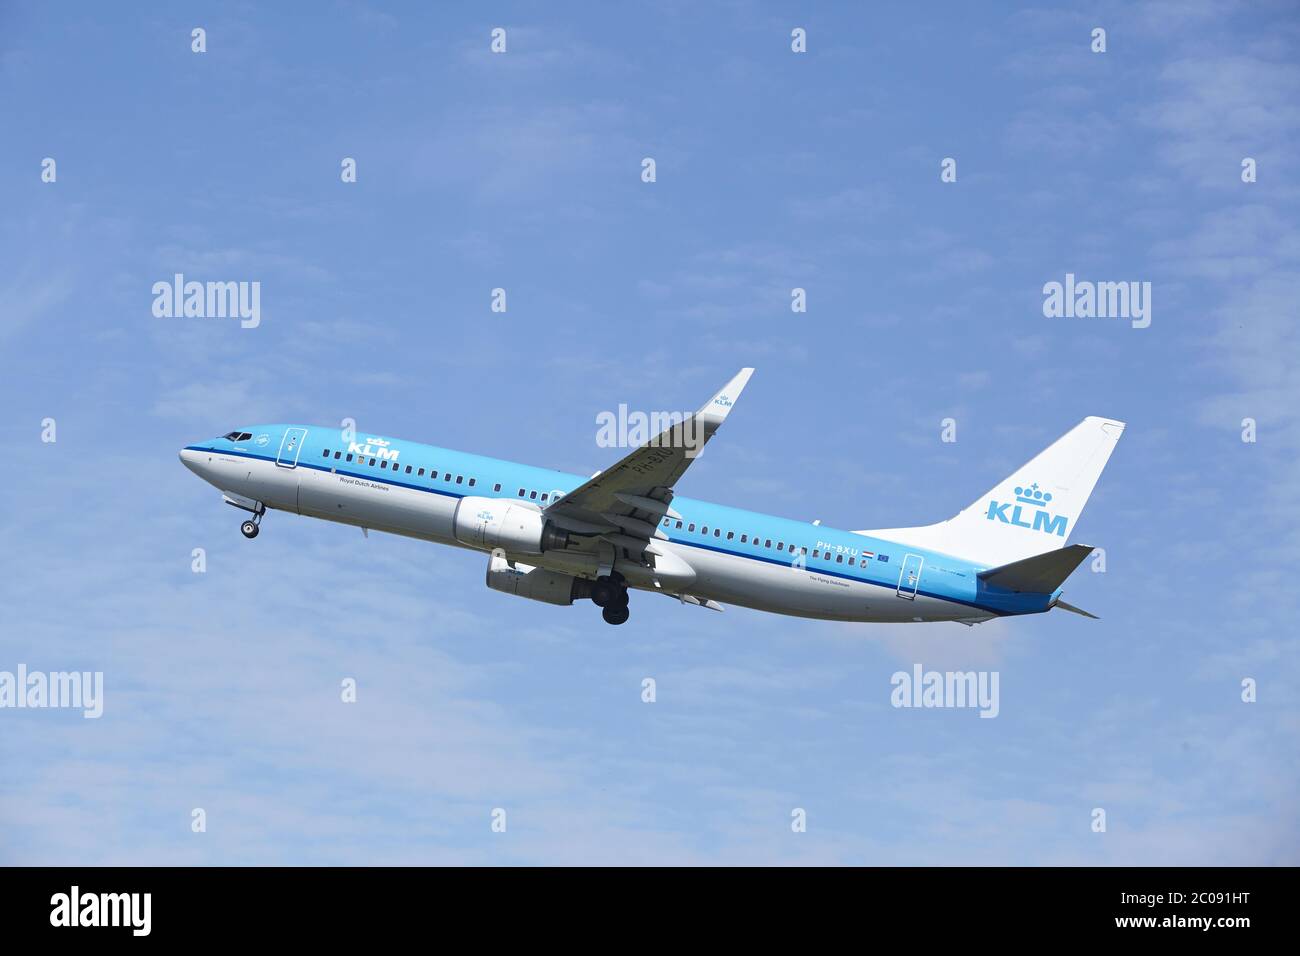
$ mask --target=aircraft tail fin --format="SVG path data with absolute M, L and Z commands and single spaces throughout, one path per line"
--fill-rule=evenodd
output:
M 1124 422 L 1089 416 L 953 518 L 930 526 L 864 531 L 858 533 L 960 557 L 997 568 L 1063 547 L 1125 428 Z

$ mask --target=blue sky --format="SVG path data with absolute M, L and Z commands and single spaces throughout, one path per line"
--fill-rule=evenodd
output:
M 1199 2 L 1056 5 L 598 4 L 325 4 L 311 13 L 246 4 L 0 5 L 0 333 L 5 561 L 0 669 L 103 670 L 105 714 L 0 709 L 0 863 L 704 863 L 1293 864 L 1300 862 L 1296 563 L 1300 560 L 1300 188 L 1300 20 L 1292 3 Z M 1106 548 L 1106 573 L 1077 572 L 1066 598 L 1102 616 L 1095 622 L 1060 613 L 966 627 L 845 625 L 694 608 L 635 594 L 630 623 L 610 629 L 590 605 L 554 609 L 486 591 L 479 556 L 276 513 L 249 543 L 234 513 L 175 459 L 181 445 L 257 421 L 356 422 L 366 430 L 588 474 L 621 454 L 595 445 L 599 411 L 694 409 L 744 364 L 758 371 L 725 428 L 678 488 L 685 495 L 853 529 L 921 524 L 950 516 L 1089 413 L 1130 424 L 1073 539 Z M 998 671 L 1001 714 L 891 708 L 891 674 L 913 667 Z M 260 281 L 262 324 L 153 317 L 151 285 L 178 272 L 199 280 Z M 1153 323 L 1043 317 L 1043 285 L 1069 273 L 1096 281 L 1151 281 Z M 791 313 L 791 288 L 807 289 L 808 313 Z M 339 702 L 343 678 L 358 680 L 357 704 Z M 792 28 L 807 29 L 808 53 L 790 52 Z M 357 159 L 358 182 L 340 182 L 342 157 Z M 207 53 L 190 52 L 192 28 L 207 29 Z M 957 183 L 939 182 L 944 157 L 957 159 Z M 507 53 L 488 52 L 496 26 L 507 29 Z M 507 289 L 508 312 L 489 311 L 494 287 Z M 207 573 L 191 573 L 191 549 L 206 549 Z M 494 807 L 507 809 L 507 833 L 490 832 Z M 1241 182 L 1242 158 L 1257 160 L 1258 182 Z M 792 808 L 807 810 L 807 833 L 791 832 Z M 657 680 L 657 702 L 641 703 L 642 678 Z M 1240 700 L 1244 677 L 1258 681 L 1258 702 Z M 207 832 L 191 833 L 192 808 L 207 811 Z M 1089 51 L 1096 26 L 1107 29 L 1106 53 Z M 657 182 L 641 182 L 642 158 L 656 159 Z M 57 182 L 41 182 L 43 158 L 57 160 Z

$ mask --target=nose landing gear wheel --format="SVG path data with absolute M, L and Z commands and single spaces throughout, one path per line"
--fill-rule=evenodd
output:
M 251 520 L 242 523 L 241 528 L 242 534 L 247 538 L 251 539 L 256 537 L 259 531 L 259 525 Z
M 630 613 L 626 604 L 619 606 L 607 606 L 602 611 L 602 616 L 605 622 L 612 625 L 620 625 L 626 622 L 630 618 Z

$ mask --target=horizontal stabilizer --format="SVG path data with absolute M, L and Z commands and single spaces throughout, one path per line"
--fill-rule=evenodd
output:
M 1017 592 L 1050 594 L 1057 590 L 1066 579 L 1094 550 L 1092 546 L 1077 544 L 1068 547 L 1027 558 L 981 572 L 977 576 L 989 585 Z
M 1068 603 L 1058 599 L 1053 606 L 1069 612 L 1095 620 L 1099 619 L 1098 616 L 1084 610 Z

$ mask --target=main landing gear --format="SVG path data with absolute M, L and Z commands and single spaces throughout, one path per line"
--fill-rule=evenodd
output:
M 614 571 L 611 575 L 599 577 L 592 583 L 590 596 L 593 603 L 602 608 L 602 616 L 605 622 L 612 625 L 620 625 L 626 622 L 630 617 L 628 593 L 623 575 Z

